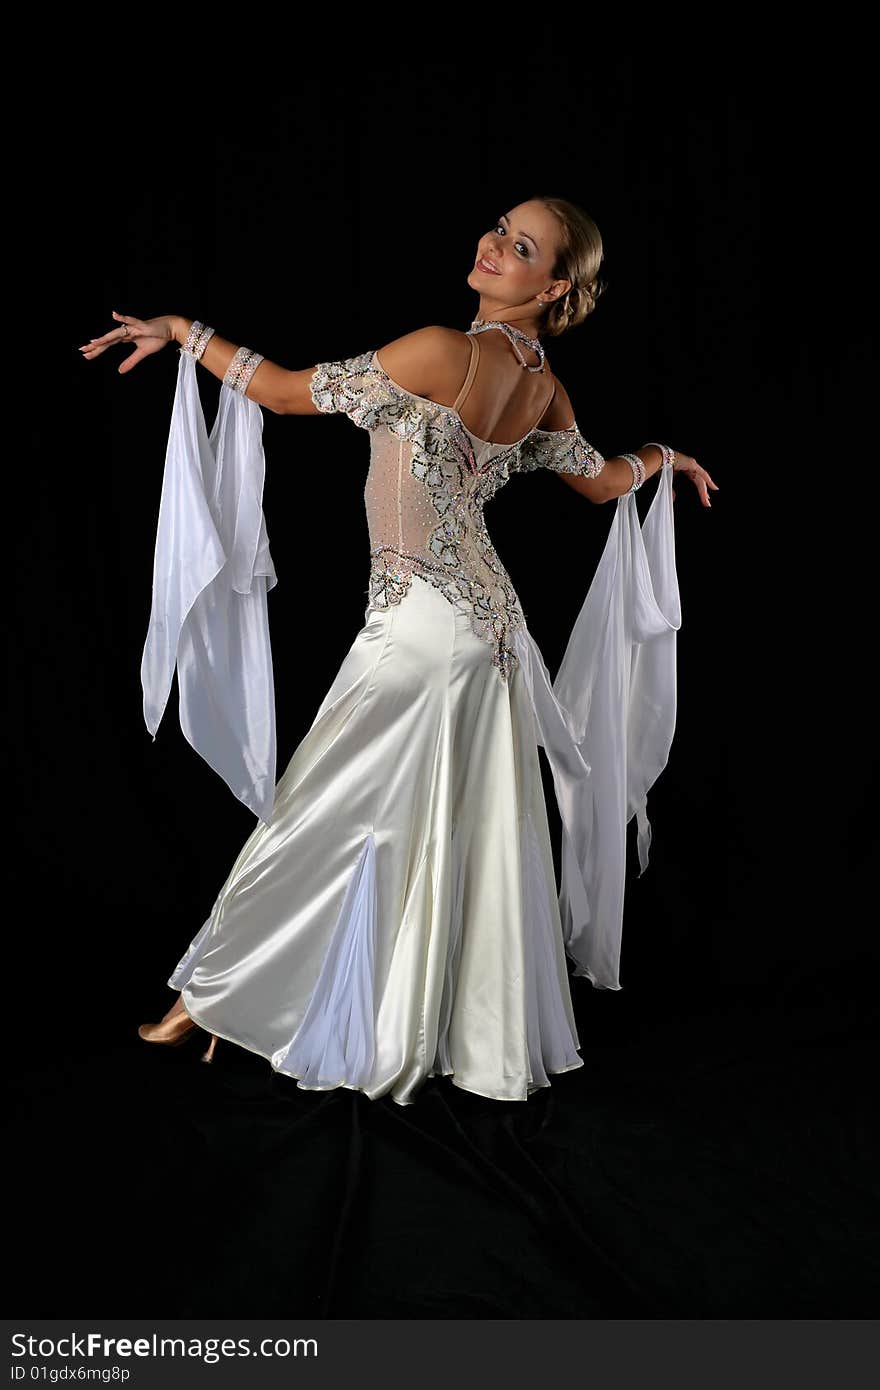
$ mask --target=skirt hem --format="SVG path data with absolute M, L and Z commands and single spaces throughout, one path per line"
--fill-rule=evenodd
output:
M 316 1092 L 343 1089 L 358 1091 L 372 1101 L 380 1099 L 387 1094 L 394 1103 L 401 1106 L 415 1104 L 415 1099 L 405 1100 L 398 1099 L 390 1088 L 372 1096 L 367 1088 L 344 1082 L 325 1087 L 310 1085 L 296 1074 L 271 1065 L 271 1056 L 252 1044 L 219 1031 L 202 1021 L 192 1012 L 183 996 L 184 986 L 169 986 L 176 989 L 181 997 L 185 1011 L 196 1024 L 219 1039 L 243 1048 L 268 1061 L 274 1074 L 297 1081 L 297 1088 Z M 466 1085 L 461 1080 L 456 1080 L 454 1071 L 440 1073 L 432 1071 L 425 1076 L 424 1081 L 436 1076 L 448 1078 L 451 1084 L 458 1088 L 491 1100 L 502 1102 L 526 1102 L 536 1090 L 550 1088 L 550 1081 L 530 1084 L 525 1095 L 513 1096 L 496 1096 Z M 586 1065 L 582 1057 L 575 1062 L 563 1068 L 546 1068 L 548 1075 L 560 1075 Z

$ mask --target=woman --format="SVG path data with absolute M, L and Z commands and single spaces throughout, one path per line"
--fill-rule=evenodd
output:
M 174 1044 L 200 1026 L 218 1036 L 262 1055 L 304 1089 L 351 1088 L 409 1105 L 426 1078 L 441 1073 L 461 1088 L 498 1100 L 524 1100 L 551 1075 L 582 1066 L 564 956 L 599 988 L 617 988 L 626 823 L 638 815 L 641 868 L 647 864 L 646 792 L 666 763 L 675 716 L 675 634 L 680 622 L 672 552 L 671 471 L 685 470 L 707 507 L 712 479 L 692 458 L 659 444 L 606 460 L 580 434 L 566 390 L 550 370 L 542 342 L 581 323 L 596 305 L 603 243 L 592 218 L 567 200 L 540 196 L 512 207 L 479 241 L 468 282 L 480 297 L 471 331 L 429 326 L 354 357 L 290 371 L 184 317 L 143 320 L 113 312 L 119 326 L 80 349 L 89 360 L 129 338 L 135 346 L 121 373 L 173 340 L 182 347 L 157 539 L 151 624 L 143 664 L 146 721 L 155 734 L 177 668 L 182 728 L 192 743 L 260 817 L 201 928 L 168 981 L 181 996 L 161 1021 L 138 1029 L 147 1041 Z M 371 541 L 366 618 L 309 730 L 275 785 L 274 702 L 265 595 L 276 581 L 262 511 L 261 406 L 280 414 L 344 413 L 369 432 L 371 460 L 364 494 Z M 512 475 L 547 466 L 590 502 L 619 501 L 608 544 L 553 686 L 483 520 L 483 505 Z M 541 744 L 551 764 L 564 826 L 562 887 L 558 898 L 537 750 Z M 221 405 L 208 440 L 195 384 L 196 361 L 222 381 Z M 661 474 L 652 512 L 640 528 L 633 492 L 654 473 Z

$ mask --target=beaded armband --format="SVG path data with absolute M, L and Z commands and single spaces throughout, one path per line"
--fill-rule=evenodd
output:
M 193 356 L 196 360 L 200 359 L 204 352 L 208 342 L 215 332 L 213 328 L 207 326 L 199 321 L 194 320 L 181 350 L 186 352 Z
M 263 355 L 245 347 L 239 347 L 230 362 L 223 379 L 223 384 L 243 395 L 256 369 L 264 359 Z
M 668 446 L 659 443 L 655 441 L 650 441 L 642 447 L 654 446 L 660 449 L 663 457 L 661 467 L 669 466 L 670 468 L 674 468 L 675 451 Z
M 631 487 L 626 491 L 631 492 L 636 491 L 643 483 L 645 476 L 645 466 L 642 460 L 634 453 L 624 453 L 619 456 L 623 458 L 630 464 L 633 474 L 633 481 Z

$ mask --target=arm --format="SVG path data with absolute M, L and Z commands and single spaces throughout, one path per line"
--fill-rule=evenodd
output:
M 303 370 L 288 370 L 265 358 L 254 371 L 245 391 L 247 398 L 277 414 L 320 414 L 311 398 L 308 385 L 314 371 L 314 367 Z M 222 381 L 239 345 L 222 338 L 216 331 L 211 337 L 200 359 L 200 364 Z M 183 346 L 194 320 L 180 316 L 173 316 L 172 323 L 174 340 Z
M 381 365 L 404 389 L 426 396 L 447 388 L 443 375 L 460 360 L 453 331 L 439 326 L 430 326 L 407 334 L 383 346 Z M 292 371 L 265 359 L 255 370 L 245 392 L 247 397 L 277 414 L 310 415 L 320 414 L 309 390 L 316 366 Z M 201 365 L 222 380 L 239 345 L 220 337 L 215 331 L 200 358 Z M 174 340 L 183 345 L 194 320 L 176 315 L 173 319 Z
M 619 456 L 607 457 L 600 473 L 594 477 L 559 471 L 558 475 L 564 483 L 592 502 L 597 504 L 615 500 L 629 491 L 633 481 L 633 470 L 627 460 Z M 540 429 L 553 431 L 570 429 L 575 422 L 574 412 L 566 390 L 557 377 L 555 392 L 547 412 L 540 422 Z M 656 473 L 662 465 L 663 455 L 656 445 L 647 445 L 632 451 L 645 465 L 645 479 Z
M 377 359 L 383 372 L 406 391 L 427 397 L 449 390 L 449 379 L 456 380 L 461 359 L 461 346 L 454 331 L 438 326 L 429 326 L 406 334 L 383 345 Z M 310 388 L 315 366 L 302 371 L 290 371 L 285 374 L 286 380 L 282 382 L 282 414 L 314 414 L 315 410 Z
M 606 459 L 605 464 L 598 476 L 591 478 L 569 473 L 558 473 L 559 477 L 569 486 L 594 503 L 600 503 L 616 499 L 628 492 L 633 482 L 633 469 L 625 458 L 614 456 Z M 656 445 L 646 445 L 639 449 L 628 451 L 634 453 L 645 465 L 645 479 L 658 472 L 662 465 L 663 455 Z

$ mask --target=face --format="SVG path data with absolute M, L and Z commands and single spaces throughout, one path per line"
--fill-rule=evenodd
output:
M 516 318 L 532 315 L 538 317 L 542 311 L 537 299 L 548 302 L 565 292 L 571 285 L 570 279 L 554 279 L 552 273 L 559 246 L 559 224 L 554 214 L 539 201 L 529 201 L 507 209 L 502 209 L 499 221 L 479 239 L 474 266 L 468 277 L 468 284 L 480 294 L 480 306 L 477 316 L 484 319 L 498 317 L 502 310 L 517 309 L 522 311 Z

